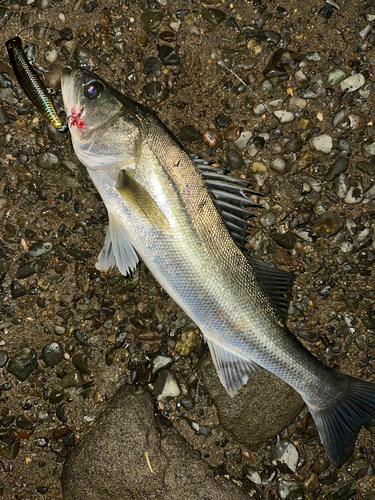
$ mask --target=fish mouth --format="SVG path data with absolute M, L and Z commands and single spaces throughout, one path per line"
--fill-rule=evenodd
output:
M 67 116 L 68 124 L 69 124 L 72 113 L 73 110 L 79 107 L 79 98 L 77 90 L 77 86 L 75 84 L 75 76 L 77 72 L 77 67 L 67 66 L 63 70 L 61 81 L 61 86 L 62 94 L 65 110 Z

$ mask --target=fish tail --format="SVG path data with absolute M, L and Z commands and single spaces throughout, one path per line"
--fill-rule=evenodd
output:
M 375 384 L 361 380 L 336 372 L 335 373 L 335 379 L 337 375 L 338 389 L 338 395 L 334 403 L 326 406 L 325 408 L 315 408 L 307 404 L 314 420 L 324 447 L 328 456 L 334 465 L 338 467 L 345 463 L 353 451 L 355 442 L 358 434 L 363 424 L 370 424 L 375 422 Z

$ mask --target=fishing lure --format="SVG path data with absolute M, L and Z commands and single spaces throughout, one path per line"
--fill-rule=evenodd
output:
M 38 109 L 59 132 L 66 133 L 68 130 L 68 125 L 62 123 L 56 111 L 50 94 L 47 89 L 30 64 L 25 55 L 20 37 L 16 36 L 11 38 L 6 42 L 6 46 L 13 69 L 17 79 L 26 94 L 32 102 Z

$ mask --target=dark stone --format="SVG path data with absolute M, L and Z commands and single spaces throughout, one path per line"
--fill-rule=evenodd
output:
M 164 46 L 159 47 L 159 57 L 161 61 L 164 66 L 175 66 L 180 64 L 180 60 L 179 56 L 175 50 L 171 47 L 166 45 Z
M 34 262 L 29 262 L 19 267 L 16 273 L 16 278 L 19 279 L 24 279 L 32 275 L 36 272 L 34 268 Z
M 206 8 L 202 10 L 202 18 L 206 21 L 215 26 L 217 26 L 221 23 L 226 19 L 226 15 L 222 10 L 213 8 Z
M 232 123 L 232 119 L 223 113 L 222 113 L 217 116 L 216 115 L 215 121 L 217 125 L 218 128 L 226 129 L 229 128 Z
M 244 500 L 249 497 L 235 485 L 220 476 L 215 479 L 213 472 L 208 465 L 173 427 L 171 423 L 162 416 L 154 418 L 154 401 L 148 393 L 138 387 L 123 386 L 119 389 L 102 414 L 95 422 L 87 434 L 69 454 L 64 467 L 61 479 L 64 500 L 99 500 L 155 498 L 159 500 L 200 500 L 204 498 L 219 500 Z M 147 463 L 147 457 L 153 472 L 151 472 Z
M 11 284 L 10 288 L 11 292 L 11 297 L 14 299 L 24 296 L 27 292 L 27 289 L 20 283 L 16 281 L 13 281 Z
M 185 126 L 183 126 L 180 130 L 178 137 L 180 141 L 191 143 L 196 142 L 201 144 L 203 141 L 203 135 L 196 130 L 193 126 L 189 125 Z
M 234 149 L 228 149 L 226 152 L 226 157 L 228 165 L 229 166 L 231 170 L 238 170 L 242 168 L 244 164 L 241 154 L 236 150 Z
M 38 364 L 37 360 L 36 353 L 33 349 L 24 348 L 11 358 L 7 367 L 7 371 L 15 376 L 19 381 L 23 381 L 27 379 L 32 372 L 38 368 Z
M 160 61 L 155 57 L 151 57 L 147 59 L 146 60 L 144 64 L 144 74 L 152 74 L 156 76 L 156 77 L 160 77 L 162 74 L 162 65 Z
M 0 350 L 0 368 L 4 367 L 6 364 L 8 360 L 8 353 L 6 351 L 2 350 Z
M 168 92 L 159 81 L 154 81 L 156 82 L 151 82 L 145 85 L 144 87 L 144 91 L 146 98 L 154 101 L 158 103 L 159 103 L 167 99 L 168 95 Z
M 60 343 L 55 341 L 47 344 L 43 347 L 41 355 L 42 360 L 44 361 L 47 366 L 54 366 L 58 364 L 63 358 L 63 348 Z

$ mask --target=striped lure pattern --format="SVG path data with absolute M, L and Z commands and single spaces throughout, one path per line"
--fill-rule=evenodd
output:
M 12 67 L 18 81 L 28 97 L 31 101 L 38 109 L 58 131 L 65 133 L 68 129 L 67 125 L 63 125 L 55 109 L 52 99 L 42 81 L 37 75 L 27 59 L 23 49 L 21 38 L 17 36 L 9 39 L 6 44 Z

